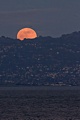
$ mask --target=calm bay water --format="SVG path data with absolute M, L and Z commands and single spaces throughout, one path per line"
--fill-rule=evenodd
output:
M 0 120 L 80 120 L 80 87 L 0 87 Z

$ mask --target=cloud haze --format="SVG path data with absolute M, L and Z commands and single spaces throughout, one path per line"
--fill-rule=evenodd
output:
M 38 35 L 47 36 L 54 36 L 52 37 L 60 36 L 62 34 L 80 30 L 80 0 L 72 0 L 68 1 L 64 0 L 46 0 L 46 3 L 45 0 L 39 0 L 41 1 L 35 0 L 16 0 L 6 0 L 8 1 L 2 0 L 4 1 L 0 1 L 0 36 L 3 35 L 10 37 L 11 37 L 15 38 L 18 30 L 24 27 L 31 27 L 37 31 Z

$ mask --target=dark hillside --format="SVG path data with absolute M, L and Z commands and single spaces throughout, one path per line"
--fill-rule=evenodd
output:
M 16 40 L 9 38 L 5 38 L 4 36 L 0 38 L 0 85 L 80 85 L 80 32 L 74 32 L 74 33 L 63 35 L 59 38 L 43 37 L 41 37 L 41 36 L 33 40 L 26 40 L 26 39 L 23 41 Z

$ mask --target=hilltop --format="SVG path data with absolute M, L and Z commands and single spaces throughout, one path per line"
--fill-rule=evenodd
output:
M 54 38 L 47 36 L 49 37 L 43 37 L 41 36 L 35 39 L 31 40 L 26 40 L 26 39 L 23 41 L 2 36 L 1 38 L 0 36 L 0 85 L 25 85 L 29 86 L 36 85 L 55 85 L 59 86 L 66 85 L 80 85 L 80 31 L 78 32 L 74 32 L 70 34 L 66 34 L 61 36 L 62 37 Z

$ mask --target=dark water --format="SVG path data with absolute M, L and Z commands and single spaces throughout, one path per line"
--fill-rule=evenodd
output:
M 13 88 L 9 87 L 11 88 L 0 88 L 0 120 L 80 120 L 80 88 L 78 87 L 28 87 L 22 88 L 24 87 L 16 88 L 18 87 Z

